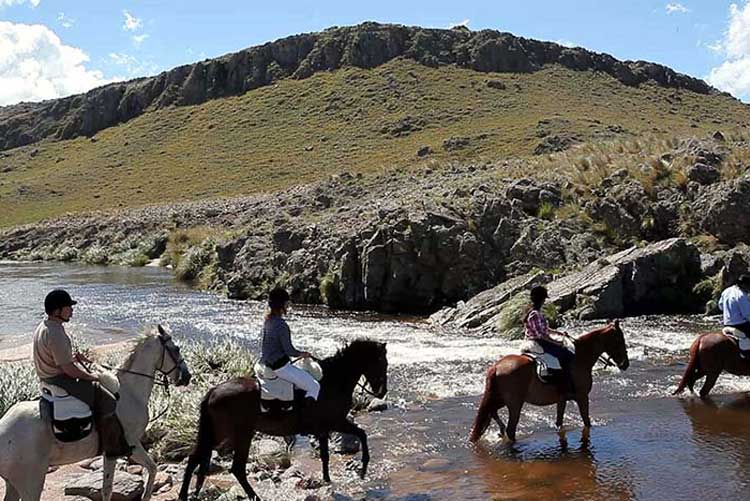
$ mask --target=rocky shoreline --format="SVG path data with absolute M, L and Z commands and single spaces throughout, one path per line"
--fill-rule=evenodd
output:
M 79 261 L 90 263 L 141 265 L 155 259 L 172 266 L 179 277 L 236 299 L 259 298 L 277 284 L 289 288 L 295 301 L 346 309 L 432 314 L 513 279 L 505 289 L 539 276 L 554 288 L 562 276 L 585 285 L 571 297 L 565 286 L 557 303 L 563 313 L 588 318 L 644 313 L 645 303 L 659 309 L 648 313 L 701 311 L 717 290 L 750 262 L 750 171 L 729 171 L 727 159 L 746 146 L 743 141 L 732 143 L 719 134 L 710 140 L 686 139 L 657 151 L 632 168 L 591 175 L 588 186 L 576 178 L 582 174 L 554 170 L 531 177 L 519 175 L 536 167 L 524 160 L 424 168 L 366 176 L 341 173 L 319 183 L 255 197 L 186 203 L 62 218 L 0 232 L 0 259 Z M 643 265 L 629 269 L 632 253 L 646 260 L 659 278 L 655 283 L 634 281 L 624 276 L 644 273 Z M 613 303 L 597 297 L 611 294 L 614 282 L 629 299 Z M 642 287 L 661 289 L 661 294 L 640 296 Z M 659 276 L 665 258 L 669 271 Z M 617 253 L 635 246 L 625 257 Z

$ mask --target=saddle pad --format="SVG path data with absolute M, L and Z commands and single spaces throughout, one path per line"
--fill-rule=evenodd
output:
M 88 405 L 82 401 L 70 395 L 62 389 L 58 387 L 44 383 L 41 384 L 41 397 L 52 405 L 53 413 L 53 420 L 58 421 L 65 421 L 71 419 L 82 419 L 91 418 L 92 412 Z
M 750 350 L 750 340 L 743 332 L 738 329 L 731 327 L 724 327 L 722 331 L 724 335 L 731 338 L 737 342 L 738 347 L 741 351 L 745 351 Z

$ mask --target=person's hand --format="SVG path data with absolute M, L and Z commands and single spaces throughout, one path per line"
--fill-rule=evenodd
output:
M 80 363 L 86 364 L 90 364 L 93 362 L 87 356 L 82 353 L 78 352 L 77 352 L 74 357 L 77 362 Z

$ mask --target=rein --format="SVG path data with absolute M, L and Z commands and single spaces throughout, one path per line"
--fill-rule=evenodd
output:
M 603 354 L 599 356 L 598 361 L 602 362 L 606 367 L 617 367 L 617 366 L 606 354 L 602 353 Z M 573 337 L 566 333 L 563 333 L 564 337 L 572 341 L 574 343 L 577 339 Z

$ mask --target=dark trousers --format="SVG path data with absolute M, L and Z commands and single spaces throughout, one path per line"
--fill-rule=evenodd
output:
M 745 322 L 745 323 L 729 326 L 731 327 L 739 330 L 745 334 L 749 339 L 750 337 L 750 322 Z
M 63 389 L 71 395 L 87 404 L 92 410 L 95 416 L 106 417 L 114 414 L 117 401 L 115 396 L 97 382 L 76 379 L 63 375 L 45 379 L 44 382 L 57 386 Z
M 100 447 L 107 456 L 115 457 L 129 455 L 132 450 L 126 440 L 122 426 L 115 412 L 117 401 L 116 397 L 97 382 L 74 379 L 64 375 L 48 378 L 44 382 L 60 387 L 74 397 L 84 402 L 92 409 L 98 430 L 100 434 Z
M 537 339 L 536 342 L 541 345 L 545 352 L 553 356 L 559 360 L 563 371 L 565 375 L 564 377 L 565 381 L 560 386 L 560 390 L 564 393 L 575 393 L 575 390 L 572 371 L 574 359 L 574 354 L 564 346 L 542 339 Z

